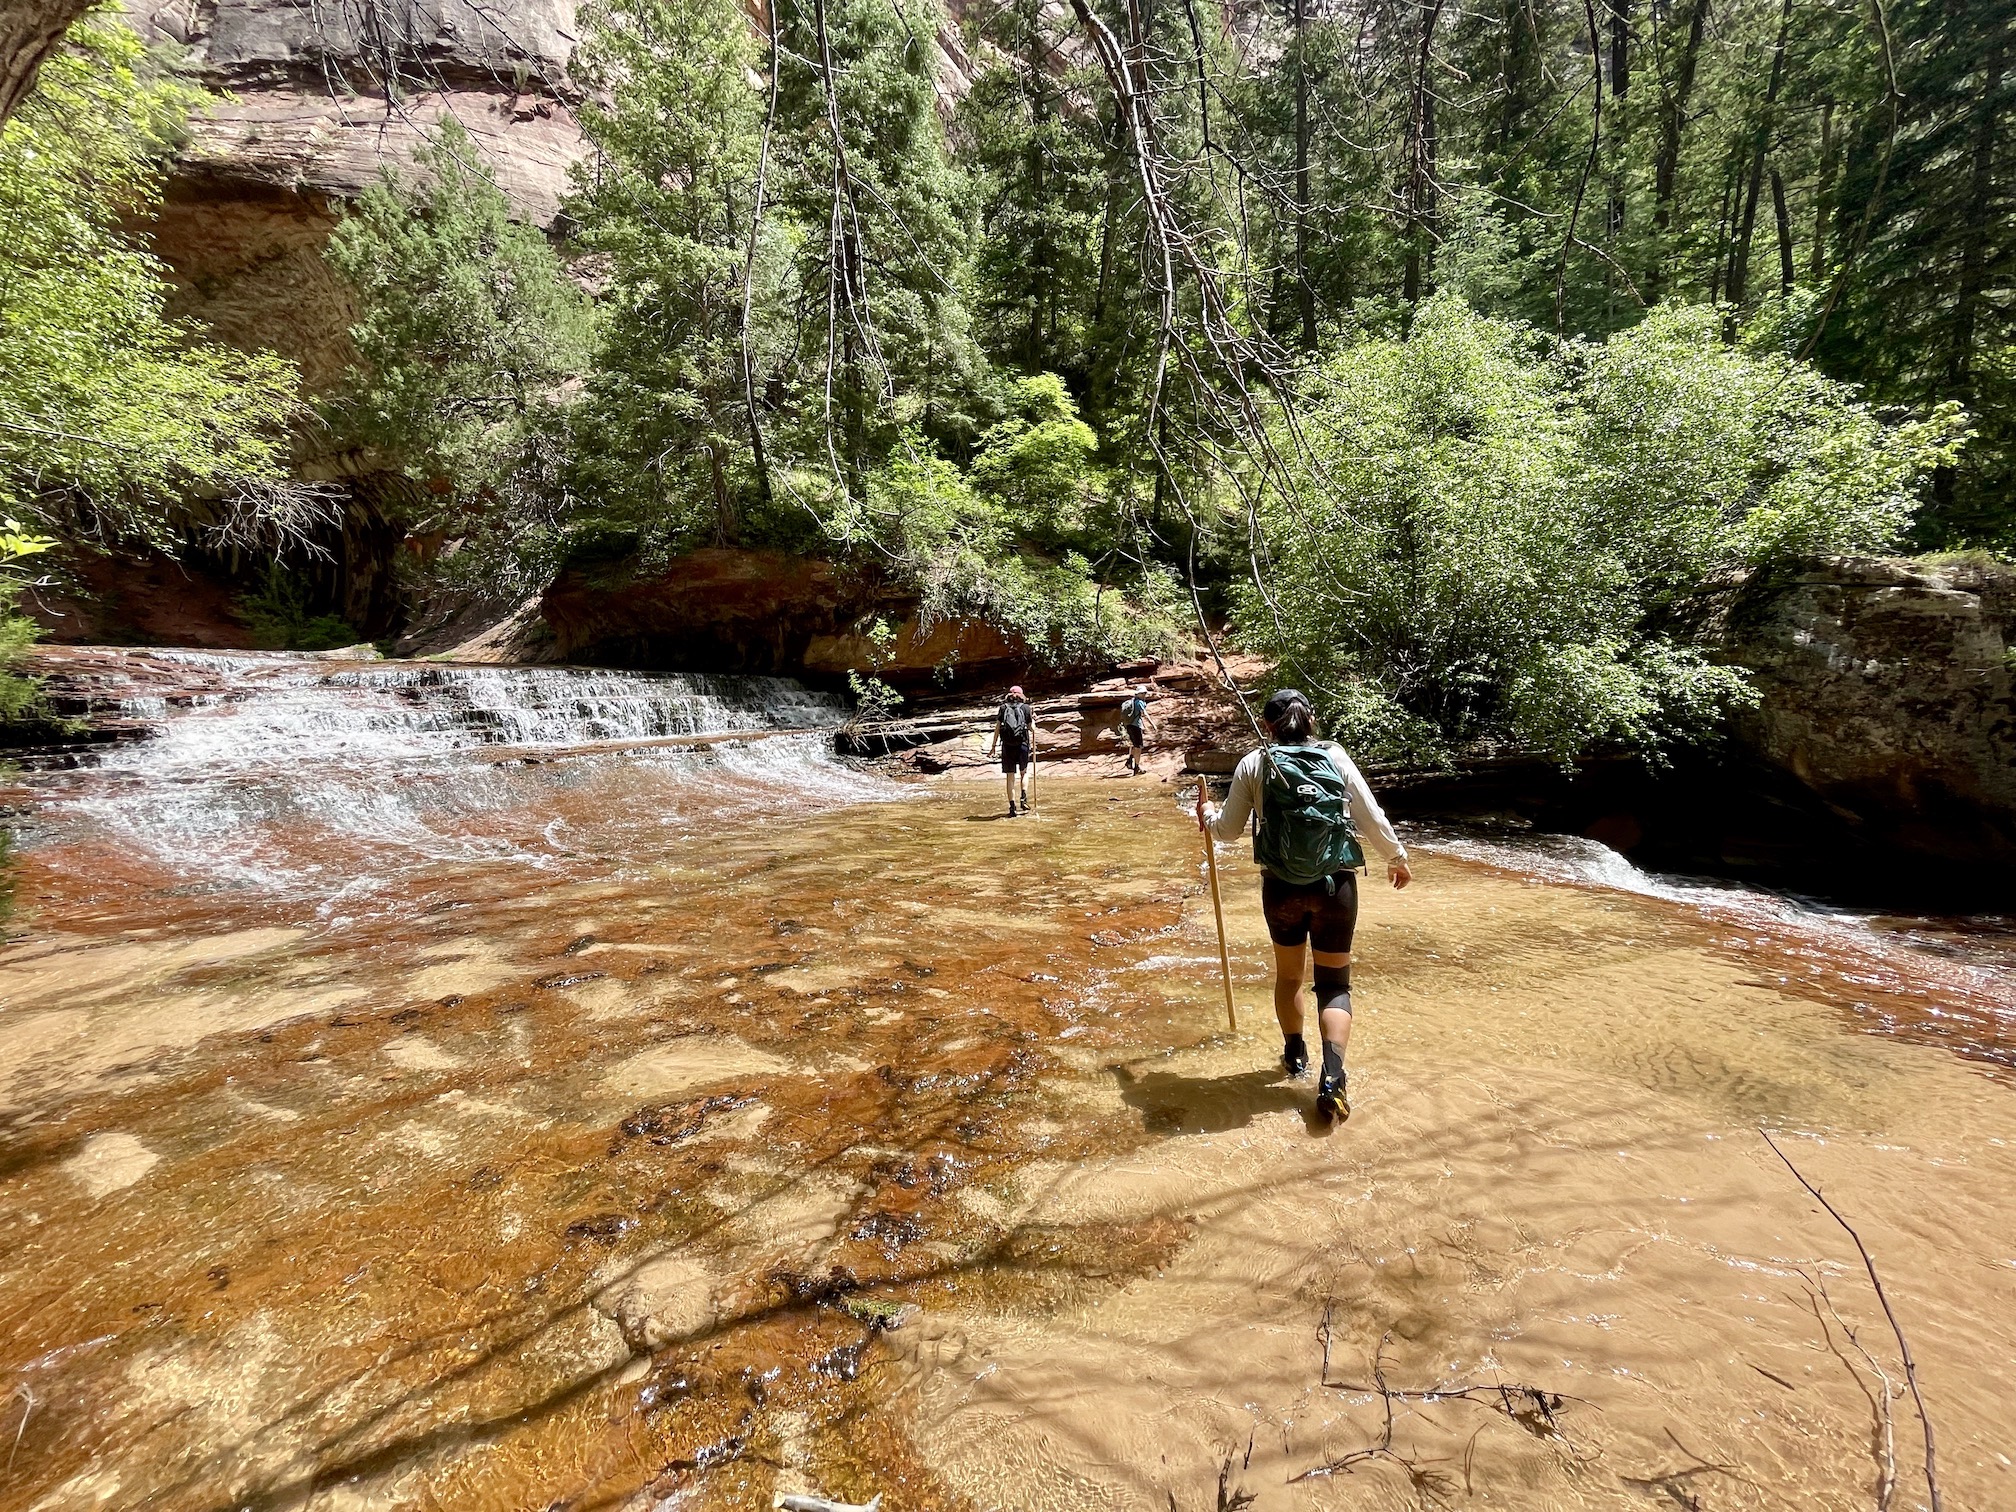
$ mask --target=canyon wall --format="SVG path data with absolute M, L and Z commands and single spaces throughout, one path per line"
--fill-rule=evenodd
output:
M 348 291 L 322 260 L 321 250 L 344 202 L 356 196 L 388 167 L 399 168 L 444 117 L 460 122 L 520 215 L 543 226 L 556 218 L 572 166 L 588 154 L 571 109 L 579 96 L 567 70 L 577 38 L 574 0 L 308 0 L 127 0 L 128 18 L 145 36 L 185 46 L 204 83 L 229 95 L 196 120 L 174 166 L 154 240 L 178 287 L 175 313 L 200 319 L 233 345 L 273 348 L 301 364 L 311 392 L 326 392 L 339 381 L 352 356 L 346 333 L 355 316 Z M 342 458 L 309 458 L 311 471 L 340 476 Z

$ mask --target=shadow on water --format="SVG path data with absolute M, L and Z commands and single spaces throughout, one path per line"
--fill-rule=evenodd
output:
M 1137 1073 L 1124 1065 L 1112 1069 L 1124 1102 L 1142 1113 L 1149 1134 L 1216 1134 L 1249 1127 L 1257 1116 L 1286 1111 L 1299 1112 L 1312 1135 L 1324 1136 L 1334 1132 L 1333 1126 L 1314 1111 L 1312 1080 L 1290 1080 L 1278 1066 L 1223 1076 L 1191 1076 L 1167 1072 Z

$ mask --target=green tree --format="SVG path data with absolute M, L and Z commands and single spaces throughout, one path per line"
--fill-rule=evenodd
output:
M 965 298 L 972 241 L 970 186 L 950 159 L 937 110 L 935 12 L 914 0 L 811 0 L 778 10 L 778 202 L 797 232 L 792 276 L 795 413 L 792 446 L 802 465 L 822 466 L 831 487 L 858 496 L 874 466 L 901 446 L 908 429 L 958 452 L 970 448 L 993 409 L 992 376 L 974 338 Z
M 331 414 L 340 427 L 414 478 L 435 485 L 466 528 L 495 513 L 506 537 L 552 519 L 558 491 L 560 413 L 569 385 L 586 369 L 591 322 L 587 302 L 540 231 L 514 219 L 508 202 L 466 131 L 450 119 L 417 154 L 410 173 L 385 172 L 335 228 L 326 256 L 357 292 L 360 314 L 350 333 L 361 360 Z
M 1316 466 L 1300 498 L 1271 501 L 1262 521 L 1271 570 L 1241 594 L 1241 632 L 1279 662 L 1284 679 L 1311 685 L 1343 731 L 1375 753 L 1423 758 L 1475 740 L 1499 740 L 1566 760 L 1605 744 L 1653 751 L 1712 730 L 1720 711 L 1748 696 L 1739 674 L 1709 662 L 1685 612 L 1718 575 L 1822 553 L 1884 549 L 1909 525 L 1918 482 L 1950 456 L 1962 424 L 1951 410 L 1924 422 L 1887 423 L 1843 387 L 1779 352 L 1726 348 L 1714 309 L 1669 310 L 1600 344 L 1556 343 L 1517 323 L 1480 316 L 1446 293 L 1423 304 L 1407 339 L 1363 335 L 1331 353 L 1307 421 Z
M 1860 253 L 1840 316 L 1828 327 L 1819 356 L 1831 369 L 1861 378 L 1882 396 L 1923 406 L 1945 398 L 1963 403 L 1975 417 L 1980 437 L 1953 466 L 1941 470 L 1921 539 L 1935 546 L 1990 539 L 2016 549 L 2016 384 L 2010 380 L 2016 335 L 2016 5 L 2004 0 L 1975 4 L 1912 0 L 1889 9 L 1898 110 L 1867 112 L 1848 152 L 1841 195 L 1844 205 L 1868 207 L 1869 224 L 1851 212 L 1835 221 L 1841 259 Z
M 1020 531 L 1046 546 L 1104 553 L 1112 544 L 1111 531 L 1093 518 L 1104 492 L 1093 465 L 1099 437 L 1082 420 L 1061 379 L 1049 373 L 1018 381 L 1013 390 L 1013 414 L 987 431 L 969 472 L 975 488 L 997 500 Z
M 582 171 L 574 207 L 583 247 L 608 266 L 604 329 L 594 372 L 575 433 L 578 486 L 609 512 L 672 542 L 704 535 L 725 543 L 776 532 L 770 458 L 763 453 L 763 405 L 781 362 L 776 286 L 795 234 L 774 221 L 757 237 L 753 287 L 745 291 L 761 147 L 762 101 L 747 79 L 759 60 L 742 12 L 721 0 L 622 0 L 587 12 L 589 32 L 579 63 L 605 102 L 585 105 L 581 117 L 597 155 Z
M 210 342 L 196 326 L 169 318 L 166 270 L 129 227 L 143 222 L 161 194 L 161 162 L 203 93 L 165 71 L 121 20 L 99 13 L 74 26 L 66 46 L 46 60 L 38 85 L 0 132 L 0 506 L 66 537 L 173 548 L 186 525 L 219 525 L 251 535 L 302 527 L 309 500 L 288 485 L 291 428 L 298 415 L 298 371 L 271 353 L 248 354 Z
M 1098 311 L 1108 149 L 1095 121 L 1072 101 L 1098 84 L 1088 70 L 1065 68 L 1054 18 L 1035 0 L 1018 0 L 994 14 L 970 45 L 991 58 L 958 106 L 953 142 L 979 196 L 980 238 L 974 266 L 975 311 L 981 337 L 990 355 L 1029 374 L 1050 370 L 1085 378 L 1090 355 L 1085 348 Z

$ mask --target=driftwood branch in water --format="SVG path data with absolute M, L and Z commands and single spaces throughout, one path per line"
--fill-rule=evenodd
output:
M 1767 1130 L 1759 1129 L 1760 1136 L 1796 1179 L 1821 1205 L 1853 1242 L 1898 1345 L 1908 1387 L 1921 1422 L 1924 1446 L 1924 1472 L 1927 1483 L 1931 1512 L 1942 1512 L 1942 1501 L 1937 1479 L 1935 1432 L 1918 1383 L 1915 1362 L 1906 1336 L 1888 1298 L 1872 1256 L 1854 1228 L 1824 1195 L 1799 1169 L 1778 1145 Z
M 1878 1472 L 1876 1512 L 1888 1512 L 1893 1499 L 1897 1480 L 1892 1400 L 1900 1393 L 1873 1354 L 1861 1343 L 1855 1330 L 1842 1318 L 1818 1273 L 1810 1275 L 1800 1271 L 1809 1288 L 1807 1302 L 1831 1350 L 1853 1377 L 1871 1405 L 1875 1431 L 1874 1443 Z M 1877 1379 L 1878 1389 L 1872 1393 L 1853 1365 L 1834 1342 L 1830 1325 L 1820 1309 L 1824 1301 L 1827 1313 Z
M 773 1505 L 781 1512 L 877 1512 L 883 1499 L 880 1492 L 866 1504 L 849 1504 L 813 1495 L 779 1495 Z
M 1320 1384 L 1329 1389 L 1381 1398 L 1384 1416 L 1380 1436 L 1376 1442 L 1290 1477 L 1290 1484 L 1347 1472 L 1361 1463 L 1387 1458 L 1404 1469 L 1418 1491 L 1439 1496 L 1454 1494 L 1454 1478 L 1421 1464 L 1394 1448 L 1395 1404 L 1464 1401 L 1495 1411 L 1536 1437 L 1553 1440 L 1573 1454 L 1574 1449 L 1556 1416 L 1571 1398 L 1531 1386 L 1508 1383 L 1450 1385 L 1420 1389 L 1397 1389 L 1386 1383 L 1382 1354 L 1391 1341 L 1390 1333 L 1383 1337 L 1374 1357 L 1371 1386 L 1328 1379 L 1333 1304 L 1327 1304 L 1319 1330 L 1323 1356 Z M 1466 1454 L 1465 1477 L 1469 1473 Z

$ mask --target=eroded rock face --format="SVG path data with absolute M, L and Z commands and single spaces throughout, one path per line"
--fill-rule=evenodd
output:
M 1932 563 L 1883 559 L 1843 559 L 1820 566 L 1773 590 L 1754 589 L 1732 618 L 1731 656 L 1754 673 L 1764 702 L 1741 723 L 1740 738 L 1755 757 L 1794 776 L 1874 845 L 1909 854 L 1979 865 L 2016 866 L 2016 584 L 2016 568 L 1985 562 Z
M 317 0 L 305 5 L 266 0 L 128 0 L 128 18 L 144 35 L 188 47 L 206 83 L 230 95 L 192 125 L 175 167 L 154 240 L 179 286 L 175 313 L 203 321 L 228 343 L 276 350 L 300 363 L 311 392 L 333 389 L 353 358 L 346 331 L 356 316 L 350 294 L 320 255 L 341 208 L 389 167 L 400 168 L 442 120 L 451 116 L 465 128 L 519 214 L 550 226 L 568 187 L 570 168 L 588 152 L 571 110 L 576 91 L 567 72 L 576 39 L 573 0 L 506 0 L 494 5 L 458 0 Z
M 460 0 L 316 0 L 306 6 L 272 0 L 129 0 L 128 17 L 144 34 L 188 46 L 210 83 L 232 94 L 194 124 L 179 165 L 192 178 L 272 187 L 337 199 L 352 197 L 375 180 L 384 165 L 404 162 L 425 134 L 450 114 L 467 129 L 507 195 L 531 219 L 550 223 L 584 149 L 570 106 L 576 92 L 567 71 L 576 41 L 574 0 L 509 0 L 493 5 Z
M 1038 660 L 1025 640 L 976 621 L 921 622 L 914 599 L 873 572 L 775 550 L 715 547 L 699 549 L 653 570 L 626 558 L 570 566 L 548 588 L 539 607 L 552 634 L 551 653 L 558 660 L 661 669 L 786 674 L 837 685 L 851 671 L 872 672 L 901 690 L 974 685 L 1023 677 Z M 867 633 L 878 618 L 887 621 L 894 638 L 886 652 L 878 652 Z

